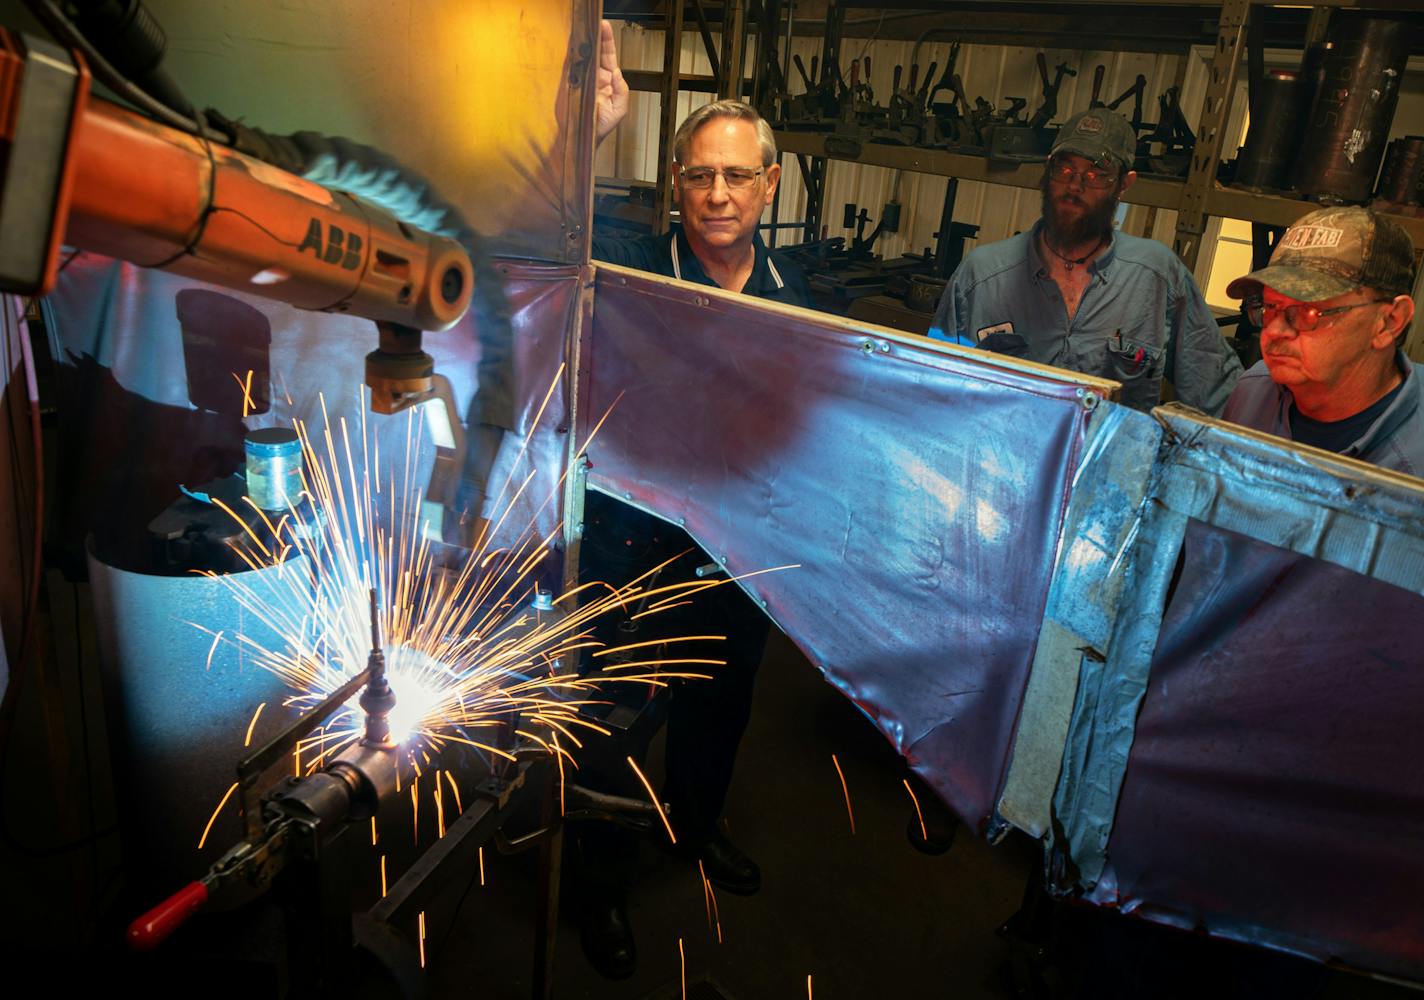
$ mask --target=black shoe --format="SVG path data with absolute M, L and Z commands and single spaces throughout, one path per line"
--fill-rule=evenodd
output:
M 636 971 L 637 959 L 633 932 L 626 912 L 622 906 L 610 902 L 588 907 L 583 916 L 580 938 L 586 958 L 599 974 L 611 980 L 627 979 Z
M 705 875 L 711 883 L 729 892 L 740 895 L 751 895 L 757 892 L 761 884 L 761 876 L 759 866 L 720 833 L 715 833 L 689 852 L 701 861 Z
M 926 819 L 923 826 L 918 816 L 912 816 L 907 823 L 906 834 L 911 845 L 917 850 L 928 855 L 941 855 L 947 852 L 952 845 L 958 825 L 948 825 L 938 826 L 930 819 Z

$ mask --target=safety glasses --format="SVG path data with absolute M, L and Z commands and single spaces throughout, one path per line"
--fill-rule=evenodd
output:
M 1323 309 L 1308 303 L 1294 303 L 1286 306 L 1268 304 L 1260 300 L 1248 300 L 1245 305 L 1245 314 L 1252 324 L 1262 329 L 1283 312 L 1288 326 L 1299 332 L 1306 332 L 1316 329 L 1322 319 L 1366 306 L 1393 301 L 1387 298 Z
M 1118 174 L 1114 171 L 1092 167 L 1079 171 L 1067 159 L 1053 159 L 1048 162 L 1048 175 L 1051 180 L 1061 184 L 1067 184 L 1076 178 L 1085 188 L 1106 189 L 1113 187 L 1118 181 Z

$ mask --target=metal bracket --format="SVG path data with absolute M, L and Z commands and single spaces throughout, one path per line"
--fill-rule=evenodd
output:
M 565 516 L 565 527 L 566 543 L 583 538 L 588 472 L 591 464 L 586 456 L 580 455 L 574 462 L 570 472 L 570 486 L 567 496 Z
M 506 778 L 492 775 L 477 786 L 475 793 L 478 797 L 494 803 L 497 809 L 503 810 L 507 806 L 512 794 L 524 784 L 525 778 L 525 768 L 515 769 L 513 778 Z
M 19 294 L 44 294 L 53 286 L 57 271 L 57 252 L 65 232 L 74 165 L 66 150 L 88 99 L 89 75 L 81 59 L 45 40 L 22 34 L 16 47 L 0 29 L 0 111 L 11 99 L 7 83 L 18 77 L 9 147 L 0 170 L 0 288 Z

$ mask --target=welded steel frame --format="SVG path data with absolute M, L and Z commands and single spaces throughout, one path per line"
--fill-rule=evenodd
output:
M 586 422 L 581 403 L 589 398 L 590 371 L 586 363 L 592 324 L 594 280 L 594 266 L 585 263 L 579 277 L 579 299 L 573 324 L 566 341 L 564 388 L 566 393 L 567 445 L 563 485 L 563 579 L 565 593 L 577 588 L 584 523 L 587 460 L 582 454 L 587 442 L 578 431 Z M 541 820 L 548 833 L 539 844 L 539 855 L 532 996 L 537 1000 L 549 1000 L 553 995 L 555 953 L 558 931 L 564 838 L 553 774 L 546 771 L 540 790 Z M 579 653 L 566 653 L 565 671 L 574 671 Z
M 1030 676 L 990 835 L 1001 836 L 1012 826 L 1052 842 L 1055 881 L 1062 891 L 1094 887 L 1104 869 L 1135 730 L 1137 709 L 1145 695 L 1171 582 L 1189 521 L 1241 534 L 1321 562 L 1333 564 L 1424 596 L 1424 487 L 1418 480 L 1356 461 L 1304 448 L 1172 405 L 1144 414 L 1120 406 L 1099 404 L 1079 463 Z M 698 303 L 726 295 L 639 274 L 637 282 L 671 286 Z M 598 274 L 631 283 L 636 273 L 600 264 Z M 776 313 L 785 307 L 743 302 L 745 312 Z
M 670 226 L 672 202 L 672 173 L 675 168 L 672 141 L 677 124 L 677 99 L 681 61 L 684 6 L 679 0 L 669 5 L 668 22 L 665 31 L 664 59 L 660 89 L 657 194 L 653 223 L 653 234 L 659 235 L 667 232 Z
M 763 108 L 769 95 L 783 91 L 785 87 L 782 65 L 778 61 L 778 30 L 782 20 L 782 0 L 753 0 L 753 10 L 757 22 L 756 51 L 753 67 L 749 103 L 758 108 Z M 789 27 L 791 14 L 788 8 L 787 15 Z
M 1208 196 L 1213 187 L 1242 55 L 1251 0 L 1223 0 L 1212 62 L 1195 144 L 1179 207 L 1173 250 L 1189 269 L 1194 269 L 1206 229 L 1208 212 Z
M 797 160 L 803 182 L 807 192 L 807 198 L 803 231 L 805 240 L 810 241 L 820 238 L 824 209 L 824 200 L 828 158 L 824 156 L 806 155 L 798 153 Z M 780 136 L 777 143 L 780 149 Z
M 719 65 L 717 94 L 719 99 L 741 99 L 743 95 L 745 51 L 747 29 L 746 16 L 746 0 L 725 0 L 723 10 L 722 43 L 720 57 L 709 48 L 709 58 Z

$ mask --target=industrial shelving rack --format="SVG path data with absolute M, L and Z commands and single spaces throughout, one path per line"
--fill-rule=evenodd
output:
M 1252 7 L 1295 6 L 1264 0 L 1224 0 L 1208 6 L 1216 12 L 1216 28 L 1205 98 L 1196 126 L 1196 143 L 1185 179 L 1142 177 L 1125 196 L 1125 202 L 1178 211 L 1173 249 L 1189 268 L 1194 268 L 1211 217 L 1235 218 L 1275 226 L 1288 225 L 1317 206 L 1311 201 L 1226 186 L 1216 179 L 1239 70 L 1246 47 L 1246 29 Z M 827 161 L 847 161 L 1022 188 L 1037 188 L 1042 174 L 1041 164 L 994 161 L 978 155 L 867 142 L 848 142 L 821 132 L 779 130 L 775 135 L 779 150 L 798 156 L 807 188 L 807 226 L 818 230 Z M 1344 9 L 1399 13 L 1418 10 L 1418 4 L 1405 0 L 1320 0 L 1313 4 L 1304 31 L 1304 45 L 1323 39 L 1332 9 Z M 1025 12 L 1021 24 L 1032 24 L 1033 7 L 1041 7 L 1044 18 L 1108 7 L 1199 9 L 1204 4 L 1173 0 L 1097 0 L 1091 7 L 1040 0 L 1015 0 L 1012 8 Z M 1122 37 L 1094 40 L 1094 47 L 1144 51 L 1163 51 L 1162 38 L 1152 38 L 1140 48 Z M 1018 44 L 1052 43 L 1066 48 L 1082 43 L 1082 38 L 1061 38 L 1051 29 L 1013 40 Z M 1418 246 L 1424 246 L 1424 218 L 1393 214 Z M 913 4 L 941 15 L 954 13 L 954 4 Z M 834 31 L 836 7 L 863 7 L 859 0 L 832 3 L 829 31 Z M 1197 38 L 1183 38 L 1177 50 L 1185 51 Z
M 1038 0 L 1017 0 L 1000 6 L 1007 12 L 998 33 L 966 30 L 965 40 L 1110 50 L 1186 53 L 1195 44 L 1213 44 L 1207 86 L 1188 173 L 1184 179 L 1141 177 L 1124 199 L 1131 203 L 1178 212 L 1173 249 L 1189 268 L 1194 267 L 1211 217 L 1235 218 L 1272 226 L 1286 226 L 1316 206 L 1312 201 L 1222 185 L 1216 178 L 1253 7 L 1298 7 L 1269 0 L 1220 0 L 1219 4 L 1180 0 L 1097 0 L 1092 4 Z M 634 89 L 659 91 L 662 96 L 658 211 L 655 231 L 666 230 L 668 216 L 670 145 L 679 88 L 728 95 L 755 96 L 766 86 L 780 85 L 778 51 L 783 19 L 779 0 L 726 0 L 718 10 L 695 0 L 686 3 L 667 2 L 664 72 L 627 74 Z M 1023 188 L 1037 188 L 1042 168 L 1036 163 L 1005 163 L 977 155 L 888 144 L 850 142 L 819 132 L 777 130 L 778 149 L 798 157 L 807 188 L 806 229 L 813 234 L 820 230 L 825 176 L 830 162 L 845 161 Z M 826 32 L 829 54 L 839 45 L 839 30 L 846 8 L 895 9 L 897 13 L 922 10 L 926 20 L 984 10 L 984 3 L 877 0 L 831 0 L 817 30 Z M 1416 0 L 1314 0 L 1305 16 L 1303 46 L 1324 38 L 1332 10 L 1419 14 Z M 684 9 L 692 8 L 716 74 L 707 78 L 675 74 L 681 55 Z M 1106 7 L 1126 29 L 1089 36 L 1064 29 L 1078 19 L 1103 14 Z M 1418 246 L 1424 246 L 1424 218 L 1394 215 Z M 757 51 L 750 80 L 743 69 L 747 37 L 756 38 Z M 1134 28 L 1136 18 L 1175 11 L 1182 15 Z M 720 15 L 723 43 L 719 57 L 708 25 Z

